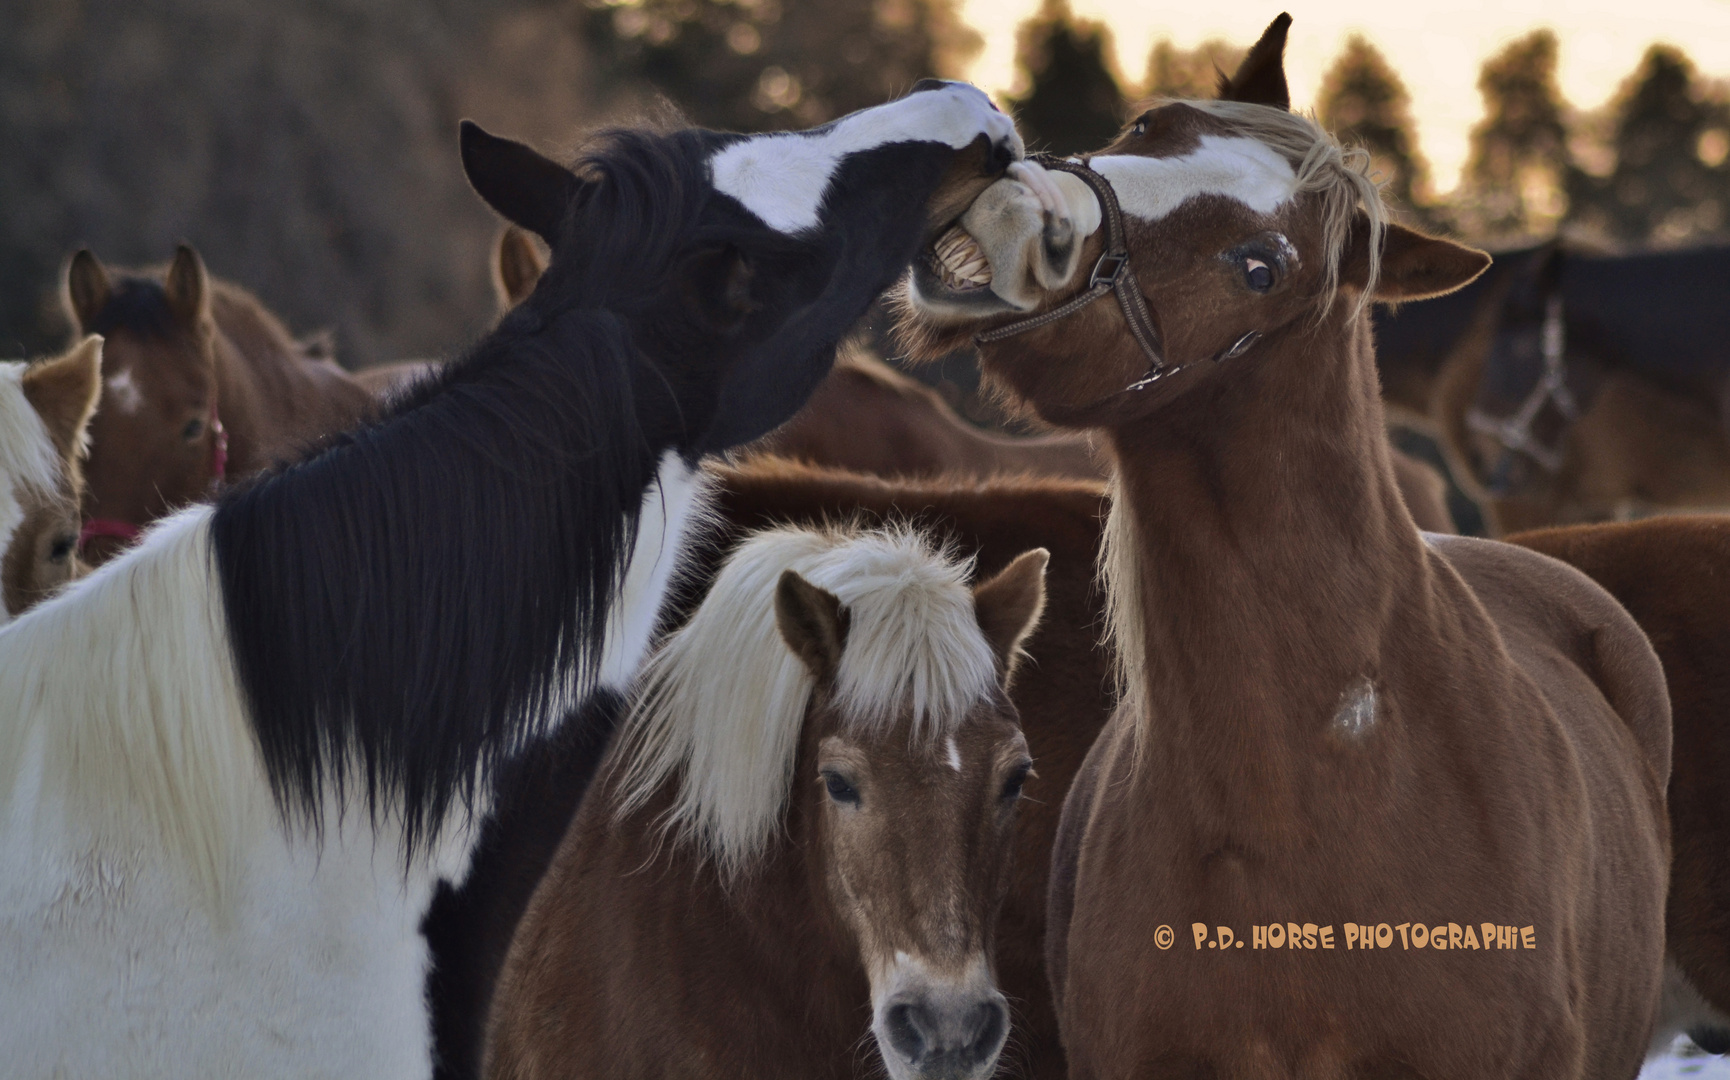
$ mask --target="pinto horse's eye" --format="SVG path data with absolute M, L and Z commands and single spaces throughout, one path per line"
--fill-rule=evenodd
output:
M 1147 135 L 1148 125 L 1144 117 L 1134 122 L 1131 129 L 1132 134 L 1139 137 Z
M 860 795 L 853 785 L 839 773 L 832 770 L 824 770 L 821 774 L 828 794 L 834 802 L 845 805 L 859 805 Z
M 204 421 L 197 419 L 192 419 L 185 424 L 182 430 L 183 441 L 192 442 L 201 437 L 205 429 Z
M 1023 762 L 1016 767 L 1005 780 L 1000 796 L 1005 802 L 1011 802 L 1019 799 L 1022 795 L 1025 783 L 1032 772 L 1032 762 Z
M 69 533 L 57 536 L 51 545 L 48 554 L 49 561 L 57 564 L 65 562 L 71 555 L 77 544 L 78 535 Z
M 1244 269 L 1246 284 L 1254 291 L 1264 293 L 1270 289 L 1274 282 L 1274 272 L 1267 262 L 1252 257 L 1245 260 Z

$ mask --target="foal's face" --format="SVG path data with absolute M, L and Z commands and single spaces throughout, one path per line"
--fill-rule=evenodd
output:
M 907 718 L 879 737 L 863 737 L 836 723 L 831 709 L 808 726 L 816 768 L 802 778 L 817 821 L 815 855 L 832 908 L 855 939 L 871 985 L 874 1035 L 892 1078 L 990 1076 L 1007 1035 L 1009 1016 L 1003 996 L 995 989 L 990 949 L 998 909 L 1007 887 L 1012 825 L 1023 782 L 1032 764 L 1012 706 L 1003 697 L 979 708 L 951 736 L 911 740 Z
M 755 439 L 789 418 L 828 372 L 836 344 L 929 236 L 932 216 L 951 217 L 1023 152 L 1012 123 L 977 90 L 964 84 L 928 81 L 900 100 L 859 112 L 813 131 L 746 136 L 691 130 L 669 134 L 617 133 L 573 173 L 516 144 L 464 127 L 464 164 L 478 192 L 507 218 L 543 237 L 553 254 L 537 288 L 502 324 L 534 329 L 578 303 L 617 313 L 653 370 L 644 392 L 672 394 L 684 427 L 671 436 L 690 453 L 714 451 Z
M 87 250 L 74 257 L 68 276 L 68 292 L 75 317 L 84 331 L 106 333 L 100 403 L 91 423 L 83 507 L 86 517 L 140 528 L 183 505 L 208 497 L 215 481 L 216 436 L 210 421 L 216 393 L 213 328 L 208 305 L 208 277 L 197 255 L 183 245 L 161 284 L 146 278 L 125 278 L 115 283 Z M 97 564 L 121 550 L 128 541 L 121 537 L 97 533 L 84 545 L 84 557 Z

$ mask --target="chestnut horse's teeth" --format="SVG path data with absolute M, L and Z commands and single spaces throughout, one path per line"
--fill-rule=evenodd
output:
M 990 264 L 972 237 L 958 226 L 953 226 L 932 245 L 933 262 L 943 286 L 953 289 L 971 289 L 989 285 L 992 280 Z

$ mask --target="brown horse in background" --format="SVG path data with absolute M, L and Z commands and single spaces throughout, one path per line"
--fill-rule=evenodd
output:
M 1044 550 L 1029 551 L 971 590 L 965 582 L 972 561 L 940 554 L 912 528 L 808 530 L 785 526 L 751 535 L 729 554 L 700 607 L 652 658 L 597 792 L 585 801 L 517 931 L 494 1001 L 486 1073 L 497 1078 L 849 1076 L 860 1041 L 860 1005 L 870 1002 L 876 1046 L 896 1080 L 979 1080 L 992 1074 L 1009 1029 L 1009 1010 L 994 984 L 992 945 L 998 906 L 1006 890 L 1014 817 L 1033 764 L 1005 688 L 1043 603 Z
M 66 304 L 79 332 L 104 335 L 102 394 L 89 430 L 82 552 L 91 563 L 102 562 L 133 540 L 144 526 L 177 508 L 205 498 L 227 478 L 247 475 L 290 455 L 321 436 L 349 428 L 373 411 L 374 395 L 326 356 L 310 356 L 258 299 L 240 287 L 210 277 L 195 250 L 182 244 L 166 270 L 111 273 L 86 249 L 72 257 L 66 277 Z
M 84 571 L 76 550 L 80 524 L 79 507 L 86 428 L 99 394 L 102 339 L 92 335 L 61 356 L 24 363 L 0 362 L 0 626 L 15 618 Z
M 1373 182 L 1314 122 L 1288 111 L 1282 15 L 1223 87 L 1222 101 L 1161 104 L 1085 165 L 1054 161 L 1047 176 L 997 180 L 912 269 L 906 326 L 920 356 L 940 355 L 978 334 L 983 371 L 1050 422 L 1104 432 L 1118 467 L 1104 556 L 1109 620 L 1125 697 L 1069 791 L 1054 854 L 1047 955 L 1072 1077 L 1629 1077 L 1640 1068 L 1662 980 L 1670 731 L 1663 672 L 1640 630 L 1612 598 L 1576 570 L 1505 544 L 1420 536 L 1393 484 L 1366 305 L 1449 292 L 1483 270 L 1485 255 L 1387 223 Z M 984 258 L 990 276 L 960 272 Z

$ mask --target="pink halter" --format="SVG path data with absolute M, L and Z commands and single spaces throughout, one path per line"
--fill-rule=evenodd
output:
M 81 529 L 78 544 L 80 550 L 84 549 L 93 538 L 110 537 L 130 543 L 138 539 L 143 530 L 142 526 L 119 518 L 87 518 Z M 213 491 L 225 482 L 229 448 L 227 432 L 218 414 L 217 405 L 213 400 L 209 413 L 209 426 L 213 434 L 211 487 Z

